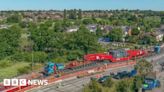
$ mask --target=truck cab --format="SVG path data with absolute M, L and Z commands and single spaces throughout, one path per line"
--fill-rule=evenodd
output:
M 144 83 L 142 87 L 143 90 L 151 90 L 157 87 L 160 87 L 160 81 L 155 79 L 149 78 L 145 78 L 144 81 Z

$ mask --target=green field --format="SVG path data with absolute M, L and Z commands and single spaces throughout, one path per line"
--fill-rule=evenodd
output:
M 18 69 L 28 66 L 29 66 L 29 63 L 25 62 L 19 62 L 15 63 L 14 65 L 14 63 L 9 66 L 4 68 L 0 68 L 0 81 L 2 81 L 2 79 L 7 78 L 9 78 L 17 76 L 18 72 Z

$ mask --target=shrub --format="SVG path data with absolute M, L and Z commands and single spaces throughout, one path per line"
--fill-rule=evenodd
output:
M 24 66 L 26 67 L 22 67 L 17 69 L 19 75 L 20 74 L 21 75 L 22 74 L 26 74 L 30 72 L 30 67 L 28 66 Z
M 42 63 L 46 61 L 44 60 L 46 60 L 48 56 L 47 53 L 43 52 L 32 52 L 34 53 L 29 52 L 26 52 L 22 53 L 17 53 L 11 57 L 11 59 L 16 61 L 20 61 L 33 62 L 31 61 L 36 62 L 42 62 Z
M 57 57 L 51 60 L 54 61 L 56 63 L 65 63 L 67 61 L 66 57 L 62 56 L 64 57 Z
M 12 61 L 6 60 L 1 60 L 0 63 L 0 68 L 3 68 L 8 67 L 12 65 L 11 62 Z

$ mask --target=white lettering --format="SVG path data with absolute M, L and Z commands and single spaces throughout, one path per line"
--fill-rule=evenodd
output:
M 21 86 L 34 85 L 48 85 L 48 80 L 37 80 L 39 79 L 34 80 L 20 79 L 4 79 L 3 82 L 4 86 Z
M 28 82 L 28 85 L 33 85 L 33 80 L 28 80 L 27 84 Z
M 22 86 L 27 86 L 27 80 L 25 79 L 20 79 L 19 81 L 19 85 Z
M 10 86 L 10 79 L 4 79 L 3 81 L 3 85 L 6 86 Z
M 11 82 L 12 86 L 18 86 L 18 79 L 11 79 L 12 84 Z

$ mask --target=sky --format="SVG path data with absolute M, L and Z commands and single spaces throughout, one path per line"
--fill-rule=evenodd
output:
M 78 9 L 89 10 L 99 9 L 103 10 L 120 9 L 128 9 L 133 10 L 133 9 L 150 10 L 154 10 L 163 11 L 164 9 L 164 0 L 0 0 L 0 10 L 48 10 L 52 9 L 57 10 L 70 9 L 74 9 L 74 8 Z

